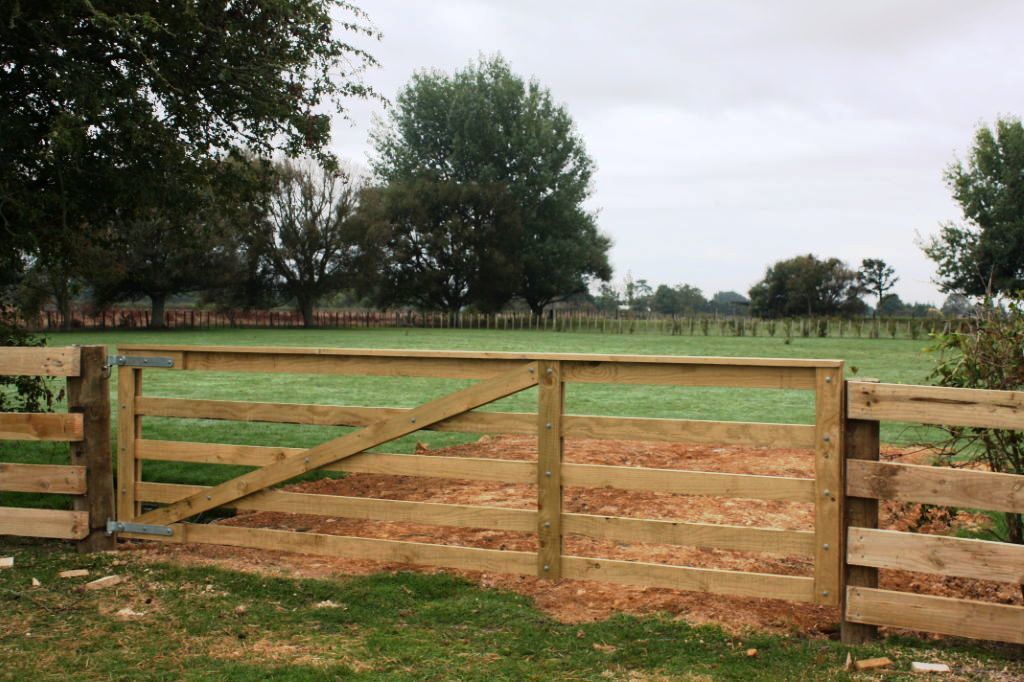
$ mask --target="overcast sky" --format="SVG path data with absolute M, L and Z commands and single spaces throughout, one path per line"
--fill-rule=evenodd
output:
M 718 290 L 747 291 L 772 261 L 802 253 L 841 257 L 856 266 L 865 257 L 881 257 L 895 266 L 901 278 L 896 290 L 904 299 L 941 303 L 931 264 L 915 245 L 916 236 L 934 232 L 941 221 L 960 218 L 941 177 L 945 166 L 968 149 L 975 127 L 999 115 L 1024 113 L 1024 69 L 1021 61 L 1024 2 L 972 0 L 749 2 L 588 2 L 503 0 L 356 0 L 383 34 L 382 42 L 366 45 L 382 64 L 363 78 L 391 99 L 416 69 L 458 70 L 481 53 L 501 52 L 520 75 L 536 77 L 570 111 L 598 167 L 591 206 L 599 211 L 600 228 L 613 238 L 612 260 L 617 281 L 627 272 L 655 283 L 696 284 L 708 295 Z M 346 160 L 366 164 L 368 134 L 379 105 L 354 104 L 351 123 L 336 123 L 333 148 Z

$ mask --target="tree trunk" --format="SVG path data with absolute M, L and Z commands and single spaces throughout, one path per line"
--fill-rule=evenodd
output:
M 65 282 L 58 282 L 54 287 L 54 298 L 56 307 L 60 317 L 60 330 L 65 331 L 70 330 L 72 326 L 71 313 L 71 296 L 69 288 Z
M 312 299 L 304 299 L 300 298 L 298 301 L 301 314 L 303 318 L 303 322 L 304 328 L 312 328 L 316 326 L 316 322 L 314 314 L 314 303 Z
M 527 300 L 526 302 L 532 313 L 538 317 L 541 317 L 544 313 L 546 305 L 538 302 L 532 301 Z
M 166 327 L 165 320 L 166 294 L 151 294 L 151 314 L 150 327 L 156 329 L 162 329 Z

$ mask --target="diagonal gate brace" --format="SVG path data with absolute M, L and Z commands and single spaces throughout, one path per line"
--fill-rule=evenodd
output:
M 307 472 L 318 469 L 457 415 L 537 385 L 537 364 L 532 362 L 523 366 L 422 405 L 410 411 L 381 420 L 361 429 L 218 485 L 137 517 L 132 522 L 150 525 L 166 525 L 238 500 Z

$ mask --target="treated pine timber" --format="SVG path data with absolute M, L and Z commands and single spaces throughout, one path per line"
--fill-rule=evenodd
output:
M 533 552 L 510 551 L 376 539 L 208 524 L 176 523 L 171 526 L 174 536 L 168 537 L 119 533 L 120 537 L 168 542 L 210 544 L 341 557 L 351 559 L 364 559 L 390 563 L 413 564 L 489 572 L 531 575 L 535 572 L 536 556 Z
M 50 493 L 80 495 L 86 493 L 86 468 L 82 466 L 0 463 L 0 491 L 13 492 Z
M 23 508 L 0 507 L 0 536 L 7 535 L 72 540 L 81 540 L 89 534 L 89 520 L 87 512 Z
M 1024 476 L 1020 475 L 920 465 L 858 461 L 848 461 L 847 466 L 847 495 L 878 499 L 890 499 L 899 501 L 1017 513 L 1024 513 Z
M 849 407 L 847 412 L 851 418 L 887 421 L 897 421 L 997 429 L 1024 429 L 1024 392 L 861 382 L 850 382 L 848 392 Z
M 577 487 L 609 487 L 627 490 L 642 490 L 666 492 L 687 495 L 733 497 L 751 499 L 814 502 L 814 480 L 801 478 L 664 469 L 565 463 L 563 467 L 562 486 Z
M 281 512 L 394 522 L 408 522 L 448 526 L 531 532 L 535 530 L 537 514 L 535 510 L 353 497 L 266 490 L 224 506 L 241 510 Z M 172 503 L 191 495 L 209 490 L 204 486 L 139 482 L 136 487 L 136 495 L 141 502 Z
M 16 347 L 0 347 L 0 376 L 6 375 L 15 376 L 77 376 L 80 371 L 79 349 L 72 347 L 44 347 L 38 348 Z
M 561 577 L 562 537 L 562 466 L 563 448 L 562 425 L 564 402 L 564 385 L 561 378 L 561 367 L 559 361 L 538 361 L 538 399 L 537 424 L 538 444 L 537 483 L 537 529 L 538 540 L 537 575 L 542 578 L 557 579 Z
M 998 542 L 864 528 L 850 528 L 848 532 L 848 562 L 857 565 L 928 573 L 1018 584 L 1024 584 L 1024 546 Z
M 813 579 L 805 577 L 699 568 L 585 557 L 566 556 L 562 559 L 563 577 L 567 578 L 652 587 L 658 587 L 747 597 L 780 599 L 792 601 L 809 602 L 814 601 Z
M 142 392 L 142 370 L 123 366 L 118 368 L 118 431 L 117 486 L 116 497 L 117 519 L 123 521 L 130 521 L 142 511 L 135 499 L 135 483 L 141 479 L 141 465 L 136 456 L 135 445 L 141 436 L 141 417 L 135 413 L 135 404 Z
M 536 466 L 533 462 L 521 461 L 365 452 L 324 467 L 324 471 L 333 471 L 431 477 L 451 479 L 496 481 L 510 483 L 535 483 Z M 140 460 L 174 461 L 213 464 L 230 464 L 256 466 L 264 466 L 303 452 L 302 448 L 291 448 L 164 441 L 144 439 L 137 441 L 137 455 Z
M 843 511 L 843 401 L 845 392 L 842 366 L 835 368 L 820 368 L 816 370 L 815 391 L 815 537 L 814 586 L 816 603 L 837 607 L 840 603 L 843 568 L 842 533 Z
M 880 424 L 876 421 L 846 419 L 844 446 L 847 463 L 854 460 L 878 461 L 880 454 Z M 845 518 L 844 527 L 848 529 L 872 529 L 878 527 L 879 517 L 878 499 L 852 497 L 848 496 L 845 501 Z M 845 585 L 852 586 L 874 588 L 878 588 L 878 569 L 871 567 L 854 565 L 847 560 L 844 564 L 845 574 Z M 873 640 L 877 637 L 877 626 L 851 622 L 844 617 L 841 621 L 841 640 L 847 644 L 860 644 Z M 847 591 L 843 590 L 842 614 L 846 608 L 845 599 Z M 847 537 L 845 530 L 843 536 Z
M 414 408 L 397 408 L 256 402 L 140 397 L 136 406 L 137 414 L 150 416 L 314 425 L 364 427 L 385 418 L 408 413 Z M 502 433 L 536 433 L 536 415 L 530 413 L 483 412 L 474 410 L 431 425 L 427 430 L 497 434 Z
M 856 622 L 930 632 L 969 638 L 985 639 L 1024 644 L 1024 607 L 963 600 L 950 598 L 859 587 L 847 587 L 847 618 Z
M 242 372 L 272 372 L 477 379 L 491 378 L 524 362 L 548 360 L 564 363 L 563 380 L 576 382 L 654 384 L 693 386 L 730 386 L 756 388 L 813 389 L 815 367 L 838 367 L 839 361 L 827 360 L 580 354 L 538 354 L 483 352 L 296 348 L 278 347 L 242 347 L 135 345 L 119 345 L 119 353 L 125 355 L 157 355 L 173 357 L 175 369 Z
M 137 518 L 140 523 L 159 524 L 171 523 L 228 503 L 307 472 L 312 471 L 416 431 L 423 427 L 529 388 L 537 383 L 536 363 L 527 363 L 520 367 L 497 377 L 479 382 L 469 387 L 427 403 L 408 413 L 389 418 L 280 461 L 223 483 L 204 493 L 194 495 L 162 508 L 156 509 Z
M 564 420 L 564 433 L 565 437 L 634 440 L 649 440 L 707 444 L 767 447 L 814 448 L 814 429 L 813 425 L 739 422 L 727 422 L 675 419 L 635 418 L 565 415 Z
M 84 346 L 80 348 L 81 362 L 80 376 L 67 379 L 68 411 L 81 415 L 83 422 L 83 439 L 70 446 L 71 463 L 85 468 L 87 484 L 85 494 L 73 500 L 74 508 L 89 514 L 90 535 L 76 545 L 80 552 L 107 550 L 114 548 L 116 540 L 106 533 L 106 522 L 114 517 L 115 504 L 114 499 L 110 436 L 111 427 L 109 379 L 106 346 Z
M 768 528 L 683 522 L 670 520 L 638 519 L 630 518 L 569 513 L 562 516 L 562 529 L 564 534 L 577 534 L 629 543 L 668 544 L 787 555 L 814 556 L 814 532 Z
M 0 413 L 0 440 L 47 441 L 58 441 L 69 442 L 81 440 L 83 433 L 83 422 L 81 414 L 49 413 Z

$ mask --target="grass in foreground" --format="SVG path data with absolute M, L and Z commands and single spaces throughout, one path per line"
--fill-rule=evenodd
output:
M 842 670 L 848 648 L 835 642 L 759 634 L 737 637 L 712 627 L 695 627 L 664 617 L 619 617 L 583 625 L 559 624 L 533 608 L 528 600 L 508 593 L 481 589 L 450 576 L 404 573 L 335 580 L 293 580 L 205 568 L 139 563 L 128 552 L 80 556 L 61 543 L 0 542 L 0 555 L 15 555 L 16 567 L 0 573 L 0 679 L 291 680 L 324 679 L 399 680 L 719 680 L 859 679 Z M 887 679 L 915 679 L 908 672 L 911 660 L 942 661 L 954 666 L 961 679 L 1017 679 L 1024 674 L 1024 662 L 1005 649 L 960 643 L 938 645 L 908 640 L 891 640 L 852 650 L 856 659 L 886 654 L 897 663 Z M 84 581 L 111 574 L 128 575 L 129 582 L 100 591 L 82 591 Z M 89 579 L 59 579 L 56 573 L 71 568 L 90 568 Z M 757 648 L 757 657 L 747 657 L 747 648 Z M 116 615 L 125 608 L 138 615 Z M 31 588 L 33 576 L 42 584 Z

